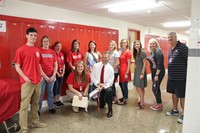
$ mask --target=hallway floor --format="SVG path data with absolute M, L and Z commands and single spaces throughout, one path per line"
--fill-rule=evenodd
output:
M 43 108 L 41 115 L 41 121 L 48 124 L 48 128 L 30 128 L 31 133 L 182 133 L 182 125 L 177 123 L 177 119 L 180 117 L 174 116 L 169 116 L 171 117 L 165 115 L 166 112 L 172 109 L 171 95 L 166 92 L 166 76 L 161 85 L 162 91 L 162 96 L 164 108 L 162 111 L 151 111 L 150 106 L 154 103 L 155 99 L 151 90 L 151 81 L 148 82 L 148 87 L 144 89 L 146 90 L 145 99 L 145 109 L 135 109 L 134 107 L 137 103 L 137 95 L 136 91 L 133 87 L 132 82 L 129 83 L 129 97 L 127 105 L 121 105 L 113 104 L 113 117 L 109 118 L 106 117 L 106 113 L 107 109 L 101 109 L 99 113 L 96 109 L 96 102 L 90 102 L 89 105 L 88 112 L 85 112 L 83 108 L 79 113 L 74 113 L 71 108 L 71 103 L 65 102 L 63 107 L 56 108 L 56 114 L 50 114 L 47 108 Z M 18 115 L 16 115 L 8 121 L 18 122 Z M 6 133 L 2 123 L 0 126 L 0 133 Z

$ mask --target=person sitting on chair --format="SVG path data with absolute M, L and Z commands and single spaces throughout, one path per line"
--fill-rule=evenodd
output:
M 96 88 L 99 89 L 100 95 L 100 99 L 99 103 L 100 108 L 104 108 L 106 101 L 108 105 L 108 111 L 107 116 L 108 118 L 112 117 L 113 113 L 112 108 L 112 86 L 114 79 L 114 70 L 112 66 L 108 63 L 109 59 L 109 54 L 108 52 L 104 52 L 102 55 L 102 61 L 98 63 L 94 64 L 93 69 L 93 71 L 91 73 L 91 81 Z

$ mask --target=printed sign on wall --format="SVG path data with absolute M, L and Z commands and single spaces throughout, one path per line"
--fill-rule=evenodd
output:
M 6 21 L 1 21 L 0 19 L 0 32 L 6 32 Z

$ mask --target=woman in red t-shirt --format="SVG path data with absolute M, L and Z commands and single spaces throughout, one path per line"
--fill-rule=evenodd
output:
M 90 77 L 88 73 L 86 72 L 86 68 L 83 62 L 84 61 L 78 61 L 75 66 L 75 70 L 70 73 L 68 77 L 66 82 L 68 85 L 69 91 L 73 93 L 73 95 L 77 95 L 79 98 L 79 100 L 82 100 L 82 97 L 84 97 L 88 96 L 88 92 L 90 81 Z M 77 107 L 73 107 L 73 111 L 75 112 L 79 112 L 79 108 Z
M 58 41 L 56 41 L 54 45 L 54 50 L 57 57 L 58 67 L 58 69 L 56 75 L 56 81 L 55 81 L 53 90 L 54 96 L 54 103 L 56 106 L 60 106 L 65 105 L 61 102 L 60 98 L 60 94 L 61 88 L 62 85 L 65 72 L 65 65 L 64 54 L 61 52 L 62 48 L 62 44 Z
M 120 81 L 119 84 L 121 88 L 123 96 L 123 98 L 119 99 L 118 104 L 127 104 L 128 96 L 128 81 L 132 80 L 131 79 L 130 67 L 131 53 L 129 49 L 129 44 L 128 40 L 124 39 L 122 39 L 120 43 L 120 45 L 122 49 L 121 54 L 119 59 L 120 63 L 119 71 L 120 71 L 119 77 Z
M 66 68 L 66 76 L 68 76 L 71 71 L 75 70 L 75 66 L 78 60 L 79 61 L 83 61 L 84 59 L 84 55 L 82 51 L 80 49 L 80 42 L 76 39 L 75 38 L 72 42 L 71 46 L 71 50 L 67 53 L 66 60 L 67 63 Z

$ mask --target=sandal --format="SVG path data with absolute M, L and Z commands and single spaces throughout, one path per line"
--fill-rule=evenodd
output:
M 116 100 L 112 101 L 113 104 L 118 104 L 118 100 L 114 101 Z
M 144 105 L 142 105 L 139 104 L 133 108 L 139 109 L 143 109 L 144 107 Z

